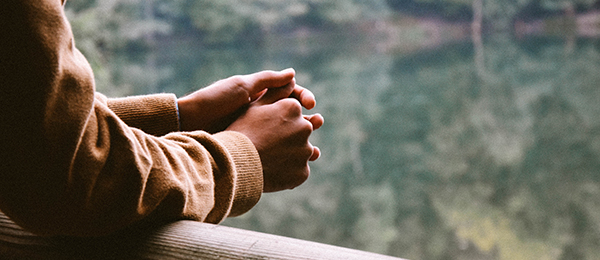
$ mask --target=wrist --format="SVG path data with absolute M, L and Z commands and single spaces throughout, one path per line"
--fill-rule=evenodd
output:
M 179 117 L 179 130 L 184 131 L 189 131 L 193 130 L 193 127 L 189 124 L 191 123 L 189 119 L 190 118 L 190 114 L 196 109 L 191 107 L 193 106 L 193 102 L 192 101 L 191 103 L 189 98 L 184 97 L 182 98 L 177 99 L 177 110 Z
M 186 97 L 181 98 L 177 99 L 177 104 L 179 120 L 179 126 L 181 131 L 187 131 L 198 130 L 199 128 L 193 124 L 194 122 L 198 122 L 202 120 L 196 115 L 194 115 L 195 111 L 199 111 L 195 104 L 190 98 Z M 189 120 L 193 118 L 196 120 Z

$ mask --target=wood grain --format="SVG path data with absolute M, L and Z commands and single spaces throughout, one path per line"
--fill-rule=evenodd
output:
M 0 212 L 0 258 L 5 259 L 341 259 L 358 259 L 362 260 L 379 259 L 400 259 L 393 257 L 387 256 L 351 249 L 280 236 L 193 221 L 179 221 L 155 228 L 147 229 L 132 229 L 112 236 L 96 238 L 40 237 L 22 229 Z

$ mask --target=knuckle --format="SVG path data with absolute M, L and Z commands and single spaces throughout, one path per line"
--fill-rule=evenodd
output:
M 231 86 L 232 86 L 232 94 L 244 99 L 250 96 L 250 93 L 249 88 L 250 88 L 248 79 L 244 76 L 237 75 L 229 78 Z
M 244 77 L 240 75 L 234 75 L 236 76 L 231 76 L 229 79 L 233 84 L 240 87 L 244 87 L 246 85 L 246 81 Z
M 298 127 L 297 132 L 303 142 L 307 142 L 308 144 L 308 139 L 312 133 L 313 131 L 313 126 L 309 121 L 304 119 L 305 118 L 299 118 L 298 121 Z
M 291 186 L 290 189 L 292 189 L 301 185 L 302 184 L 309 178 L 310 174 L 310 170 L 307 165 L 300 170 L 296 172 L 294 180 L 290 182 Z
M 308 133 L 312 133 L 313 129 L 313 125 L 310 121 L 303 118 L 302 122 L 304 123 L 304 130 L 310 132 Z
M 312 146 L 307 142 L 307 145 L 305 149 L 303 158 L 305 158 L 307 162 L 308 161 L 312 155 L 314 150 Z
M 291 98 L 286 98 L 281 101 L 285 102 L 288 106 L 295 108 L 301 109 L 301 105 L 299 101 L 297 99 Z
M 300 115 L 301 115 L 302 111 L 302 107 L 299 101 L 295 99 L 291 98 L 286 98 L 280 101 L 280 102 L 283 107 L 283 109 L 287 110 L 290 114 L 295 116 Z
M 276 72 L 271 70 L 265 70 L 260 72 L 259 73 L 258 71 L 257 76 L 260 76 L 262 78 L 271 78 L 276 76 Z

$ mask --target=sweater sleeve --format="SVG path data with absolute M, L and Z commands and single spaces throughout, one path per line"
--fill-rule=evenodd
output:
M 131 127 L 138 128 L 149 134 L 161 136 L 171 132 L 179 131 L 179 122 L 177 108 L 177 100 L 174 94 L 154 94 L 152 95 L 135 96 L 123 98 L 112 98 L 107 100 L 107 104 L 110 109 L 117 114 L 121 120 Z
M 0 105 L 0 159 L 0 209 L 18 224 L 38 234 L 88 236 L 108 234 L 144 220 L 158 221 L 186 219 L 218 223 L 228 216 L 240 214 L 250 209 L 259 199 L 262 189 L 262 171 L 258 154 L 248 137 L 235 132 L 224 132 L 214 135 L 199 131 L 186 133 L 173 132 L 173 122 L 168 120 L 164 128 L 158 127 L 154 136 L 135 127 L 131 127 L 111 109 L 105 97 L 95 93 L 93 75 L 88 63 L 74 45 L 70 28 L 63 12 L 63 0 L 6 0 L 0 15 Z

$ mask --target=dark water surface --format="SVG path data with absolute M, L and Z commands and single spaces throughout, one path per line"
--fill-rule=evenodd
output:
M 317 35 L 291 38 L 273 37 L 261 47 L 250 48 L 198 47 L 190 40 L 173 41 L 162 44 L 169 50 L 153 58 L 151 65 L 163 74 L 161 83 L 138 93 L 165 91 L 182 95 L 224 77 L 267 69 L 296 68 L 298 83 L 312 90 L 319 102 L 314 110 L 325 117 L 327 123 L 313 135 L 312 142 L 321 148 L 323 156 L 311 165 L 312 173 L 307 183 L 292 191 L 264 195 L 258 205 L 246 215 L 227 220 L 227 225 L 414 259 L 600 259 L 600 78 L 600 41 L 591 39 L 527 38 L 517 40 L 503 36 L 486 38 L 482 46 L 476 46 L 468 40 L 409 53 L 380 51 L 367 39 L 354 35 Z

